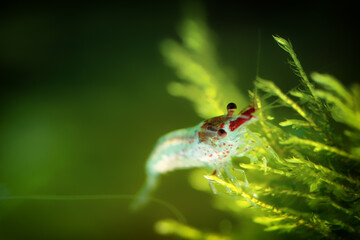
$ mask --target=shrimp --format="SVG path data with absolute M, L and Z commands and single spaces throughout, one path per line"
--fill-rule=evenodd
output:
M 219 177 L 224 179 L 223 172 L 230 181 L 238 187 L 241 186 L 238 180 L 231 172 L 232 165 L 230 158 L 246 156 L 253 162 L 257 162 L 259 156 L 253 153 L 257 146 L 265 147 L 264 144 L 256 134 L 247 129 L 246 127 L 259 119 L 252 114 L 257 110 L 254 105 L 250 105 L 241 111 L 238 115 L 233 115 L 237 105 L 231 102 L 227 106 L 227 114 L 206 120 L 193 127 L 174 131 L 167 134 L 160 138 L 146 163 L 146 170 L 147 178 L 145 183 L 132 206 L 135 209 L 139 208 L 149 200 L 149 194 L 157 187 L 160 175 L 179 169 L 198 168 L 205 168 L 210 170 Z M 244 170 L 236 169 L 243 174 L 245 179 L 245 186 L 249 186 L 245 175 Z M 266 158 L 261 156 L 266 170 Z M 215 189 L 209 181 L 212 191 L 216 193 Z

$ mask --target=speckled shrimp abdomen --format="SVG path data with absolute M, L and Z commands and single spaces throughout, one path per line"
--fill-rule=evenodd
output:
M 194 151 L 197 145 L 198 145 L 197 140 L 196 133 L 198 126 L 191 128 L 178 130 L 167 134 L 161 138 L 159 140 L 147 163 L 146 168 L 147 174 L 163 174 L 167 172 L 179 169 L 189 168 L 203 166 L 199 161 L 196 161 L 196 157 L 194 155 Z
M 195 160 L 193 153 L 197 144 L 196 133 L 197 126 L 190 128 L 177 130 L 169 133 L 161 137 L 150 155 L 146 164 L 146 173 L 147 177 L 146 182 L 138 194 L 137 200 L 133 204 L 133 208 L 137 208 L 147 202 L 149 197 L 150 192 L 154 190 L 158 184 L 159 176 L 168 172 L 179 169 L 198 167 L 203 166 L 201 162 Z

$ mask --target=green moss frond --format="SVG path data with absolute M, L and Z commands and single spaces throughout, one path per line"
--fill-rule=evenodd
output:
M 290 54 L 289 55 L 292 59 L 292 61 L 289 61 L 290 66 L 293 66 L 293 71 L 294 69 L 295 74 L 299 76 L 304 84 L 305 84 L 313 96 L 315 97 L 314 91 L 314 87 L 313 86 L 310 82 L 307 76 L 307 75 L 303 69 L 300 62 L 297 57 L 293 49 L 293 47 L 290 41 L 286 40 L 285 39 L 278 36 L 273 36 L 273 37 L 280 47 Z
M 264 91 L 272 94 L 278 97 L 287 105 L 291 107 L 301 116 L 313 127 L 317 129 L 318 129 L 317 125 L 314 122 L 310 117 L 305 110 L 304 110 L 296 103 L 285 94 L 272 82 L 264 79 L 258 78 L 255 84 L 258 88 L 263 90 Z
M 302 159 L 293 157 L 289 159 L 284 160 L 290 163 L 297 164 L 302 164 L 302 165 L 314 170 L 318 172 L 316 173 L 322 174 L 332 179 L 334 179 L 336 178 L 344 180 L 352 184 L 354 184 L 358 186 L 360 186 L 360 181 L 356 179 L 350 177 L 340 173 L 336 172 L 333 170 L 324 166 L 315 163 L 309 160 Z
M 279 125 L 283 127 L 290 126 L 293 128 L 297 129 L 300 128 L 305 128 L 303 127 L 307 128 L 311 127 L 310 123 L 302 120 L 294 119 L 289 119 L 285 121 L 279 123 Z
M 329 222 L 326 220 L 321 220 L 319 216 L 314 215 L 304 214 L 294 211 L 290 211 L 286 208 L 279 208 L 275 205 L 266 202 L 261 200 L 257 196 L 257 194 L 252 194 L 245 190 L 237 187 L 232 184 L 221 179 L 213 175 L 209 175 L 205 176 L 208 180 L 219 185 L 232 192 L 232 196 L 233 195 L 243 198 L 252 203 L 256 210 L 265 213 L 268 217 L 255 217 L 254 220 L 257 223 L 261 224 L 266 225 L 265 231 L 273 231 L 277 230 L 284 231 L 288 231 L 292 230 L 297 227 L 302 226 L 313 229 L 326 237 L 330 231 L 329 226 L 328 228 Z M 338 225 L 343 223 L 336 222 L 337 226 Z
M 171 219 L 166 219 L 164 220 L 158 221 L 155 225 L 155 230 L 158 234 L 165 235 L 173 235 L 178 236 L 184 239 L 206 240 L 230 240 L 229 236 L 224 236 L 219 234 L 203 232 L 197 229 L 184 224 L 183 224 Z
M 179 79 L 183 80 L 183 82 L 172 82 L 168 87 L 169 93 L 175 96 L 183 97 L 193 102 L 196 111 L 200 117 L 207 118 L 219 115 L 224 114 L 224 107 L 230 102 L 248 102 L 245 95 L 238 91 L 231 76 L 224 71 L 224 67 L 219 64 L 212 35 L 201 15 L 195 14 L 189 16 L 181 23 L 180 30 L 180 35 L 182 43 L 169 39 L 162 42 L 160 46 L 161 51 L 167 63 L 174 68 Z
M 316 152 L 325 151 L 329 152 L 334 153 L 341 156 L 352 159 L 360 160 L 360 158 L 357 156 L 353 155 L 335 147 L 326 145 L 326 144 L 321 143 L 306 139 L 302 139 L 294 136 L 290 138 L 279 143 L 287 145 L 285 144 L 301 145 L 313 147 L 313 151 Z
M 360 113 L 359 102 L 360 100 L 357 96 L 360 94 L 356 92 L 359 91 L 356 85 L 350 91 L 346 90 L 344 86 L 337 80 L 333 77 L 329 75 L 325 74 L 313 73 L 311 76 L 313 80 L 322 86 L 326 90 L 316 90 L 315 92 L 318 97 L 325 100 L 325 101 L 330 107 L 330 111 L 334 120 L 340 122 L 344 123 L 360 132 Z
M 354 104 L 354 99 L 352 95 L 337 79 L 330 75 L 326 74 L 321 74 L 315 72 L 311 74 L 311 78 L 318 84 L 320 85 L 326 90 L 334 93 L 343 99 L 347 105 L 353 106 Z

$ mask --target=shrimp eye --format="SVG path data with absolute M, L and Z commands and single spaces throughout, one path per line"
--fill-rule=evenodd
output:
M 227 132 L 223 129 L 219 129 L 218 131 L 218 135 L 223 138 L 227 135 Z
M 229 103 L 227 106 L 228 111 L 230 109 L 237 109 L 237 107 L 235 103 Z
M 229 103 L 227 106 L 227 115 L 228 117 L 232 117 L 233 114 L 235 109 L 237 109 L 237 107 L 235 103 Z

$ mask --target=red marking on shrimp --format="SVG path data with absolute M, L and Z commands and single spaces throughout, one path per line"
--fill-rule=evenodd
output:
M 227 143 L 223 143 L 224 147 L 226 144 Z
M 254 108 L 253 105 L 249 105 L 250 109 L 246 110 L 247 111 L 240 113 L 243 115 L 247 116 L 251 116 L 251 114 L 255 112 L 257 109 Z
M 236 129 L 240 126 L 247 121 L 251 119 L 252 116 L 251 115 L 248 119 L 247 117 L 245 118 L 241 116 L 239 117 L 235 120 L 230 122 L 229 127 L 230 131 L 234 131 Z
M 229 127 L 230 130 L 233 131 L 243 124 L 244 123 L 249 120 L 254 116 L 250 115 L 255 112 L 255 111 L 259 109 L 255 109 L 253 105 L 249 105 L 248 107 L 241 111 L 239 115 L 241 115 L 235 120 L 230 122 Z
M 229 151 L 226 151 L 226 153 L 229 153 Z
M 213 175 L 215 175 L 217 172 L 216 168 L 212 174 Z
M 251 114 L 258 110 L 258 109 L 254 107 L 254 103 L 247 106 L 247 107 L 242 110 L 239 114 L 240 115 L 250 116 Z
M 213 155 L 214 154 L 210 154 L 209 157 L 212 157 Z
M 220 125 L 220 129 L 223 129 L 225 125 L 225 123 L 223 123 Z

